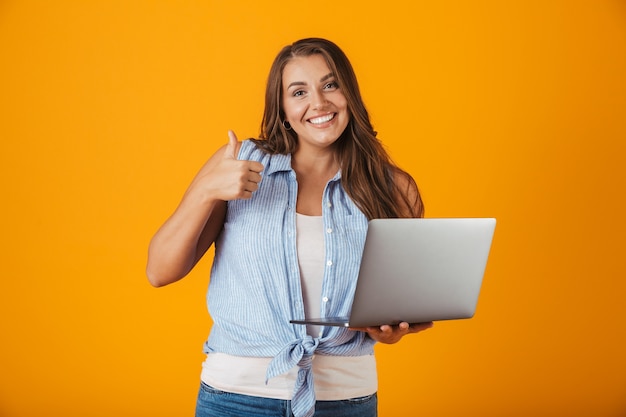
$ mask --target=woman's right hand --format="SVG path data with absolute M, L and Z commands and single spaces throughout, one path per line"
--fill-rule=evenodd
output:
M 254 161 L 237 160 L 237 155 L 240 145 L 234 132 L 228 130 L 229 142 L 216 153 L 205 165 L 200 171 L 192 183 L 189 192 L 195 192 L 206 198 L 225 201 L 240 199 L 249 199 L 254 191 L 256 191 L 261 180 L 261 173 L 264 167 L 261 163 Z

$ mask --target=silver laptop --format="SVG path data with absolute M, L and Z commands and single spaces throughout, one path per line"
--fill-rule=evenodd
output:
M 308 318 L 301 320 L 291 320 L 291 323 L 330 326 L 363 327 L 387 324 L 395 325 L 401 322 L 415 323 L 470 318 L 474 316 L 495 228 L 496 222 L 495 218 L 429 218 L 425 219 L 373 219 L 369 223 L 353 304 L 349 317 Z

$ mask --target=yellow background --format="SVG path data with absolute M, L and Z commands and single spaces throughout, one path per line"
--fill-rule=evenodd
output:
M 143 273 L 149 237 L 174 208 L 197 169 L 227 138 L 226 131 L 233 128 L 241 138 L 257 135 L 261 116 L 264 85 L 271 60 L 282 46 L 304 36 L 322 36 L 336 41 L 353 61 L 375 128 L 397 162 L 415 176 L 426 202 L 427 217 L 495 216 L 498 224 L 477 313 L 474 319 L 437 324 L 432 330 L 392 346 L 378 346 L 381 416 L 626 416 L 625 202 L 626 78 L 626 2 L 617 0 L 296 2 L 292 1 L 4 1 L 0 1 L 0 184 L 2 193 L 0 287 L 0 416 L 192 416 L 197 391 L 203 343 L 211 324 L 204 304 L 211 254 L 183 281 L 159 290 L 150 287 Z

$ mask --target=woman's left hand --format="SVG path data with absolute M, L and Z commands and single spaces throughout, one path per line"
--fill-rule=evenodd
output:
M 379 327 L 349 328 L 352 330 L 367 332 L 371 338 L 378 342 L 388 344 L 394 344 L 401 340 L 403 336 L 412 333 L 417 333 L 433 327 L 433 322 L 410 324 L 406 322 L 401 322 L 400 324 L 392 326 L 393 325 L 383 325 Z

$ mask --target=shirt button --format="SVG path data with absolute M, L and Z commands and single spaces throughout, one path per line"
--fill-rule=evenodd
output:
M 333 230 L 332 228 L 327 228 L 326 232 L 329 234 L 331 234 Z
M 332 207 L 332 203 L 331 202 L 327 202 L 326 206 L 327 204 L 327 207 L 331 208 L 329 207 Z
M 329 301 L 328 297 L 323 297 L 323 302 L 328 302 Z
M 328 266 L 332 266 L 333 262 L 330 260 L 328 260 L 327 263 Z

